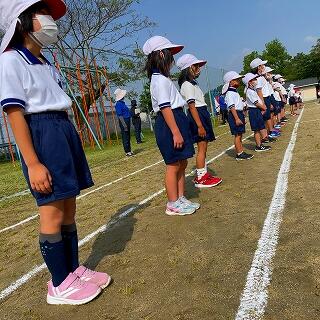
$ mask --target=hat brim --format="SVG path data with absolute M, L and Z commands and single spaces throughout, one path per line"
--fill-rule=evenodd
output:
M 229 83 L 225 83 L 227 84 L 224 84 L 222 88 L 221 93 L 224 94 L 228 91 L 229 87 Z
M 196 66 L 202 67 L 207 64 L 207 61 L 205 60 L 198 60 L 197 62 L 193 63 L 193 65 L 198 65 Z
M 116 101 L 120 101 L 122 99 L 126 96 L 127 92 L 126 90 L 121 90 L 121 92 L 119 92 L 116 96 Z
M 3 37 L 1 44 L 0 50 L 0 54 L 2 54 L 7 48 L 10 42 L 14 35 L 16 28 L 16 27 L 18 20 L 16 19 L 17 20 L 13 21 L 9 28 L 7 30 L 4 36 Z
M 49 7 L 50 13 L 53 19 L 56 20 L 60 19 L 61 18 L 65 15 L 67 11 L 67 7 L 64 1 L 62 0 L 40 0 L 43 1 Z M 39 0 L 38 2 L 40 2 Z
M 162 49 L 166 49 L 170 50 L 170 51 L 173 55 L 177 54 L 183 50 L 184 46 L 182 45 L 175 45 L 165 48 Z

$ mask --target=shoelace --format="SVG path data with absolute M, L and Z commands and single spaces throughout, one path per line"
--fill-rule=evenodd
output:
M 85 276 L 83 275 L 88 276 L 93 276 L 96 272 L 90 269 L 86 268 L 86 270 L 84 272 L 82 276 Z
M 86 283 L 78 277 L 76 277 L 76 279 L 71 283 L 69 287 L 71 287 L 79 289 Z

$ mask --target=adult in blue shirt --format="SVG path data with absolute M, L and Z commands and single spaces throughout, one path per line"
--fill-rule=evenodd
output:
M 117 116 L 118 116 L 120 129 L 121 129 L 122 141 L 124 149 L 126 156 L 132 156 L 133 152 L 131 151 L 130 132 L 130 127 L 131 115 L 130 110 L 126 104 L 124 100 L 124 98 L 126 95 L 126 90 L 124 90 L 117 88 L 114 93 L 116 98 L 116 103 L 115 107 Z
M 226 124 L 226 122 L 228 118 L 228 113 L 227 104 L 226 104 L 224 95 L 220 95 L 219 99 L 220 111 L 222 118 L 222 123 L 225 124 Z

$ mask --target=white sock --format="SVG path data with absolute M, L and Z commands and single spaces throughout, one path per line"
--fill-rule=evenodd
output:
M 196 169 L 197 177 L 201 179 L 207 172 L 207 168 L 205 166 L 204 168 L 198 169 Z

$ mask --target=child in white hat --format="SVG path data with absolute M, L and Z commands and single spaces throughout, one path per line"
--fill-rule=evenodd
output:
M 40 251 L 52 277 L 48 284 L 47 303 L 52 304 L 82 304 L 93 300 L 110 282 L 111 278 L 107 274 L 92 271 L 83 266 L 79 266 L 77 229 L 75 224 L 76 198 L 80 191 L 93 185 L 91 175 L 79 137 L 74 127 L 68 118 L 67 110 L 71 108 L 71 99 L 61 88 L 57 72 L 41 53 L 41 49 L 57 42 L 58 28 L 55 21 L 66 13 L 66 6 L 63 0 L 12 0 L 8 1 L 0 1 L 0 22 L 6 33 L 1 43 L 0 62 L 0 105 L 7 114 L 17 143 L 22 155 L 22 168 L 31 192 L 39 206 L 40 220 Z
M 297 114 L 296 115 L 295 111 L 297 107 L 296 94 L 295 89 L 294 91 L 295 86 L 294 84 L 290 84 L 288 91 L 289 102 L 290 108 L 290 112 L 291 116 L 296 116 Z
M 234 142 L 236 153 L 236 160 L 240 161 L 243 160 L 248 160 L 253 158 L 253 155 L 245 152 L 244 151 L 242 143 L 242 137 L 245 132 L 245 124 L 244 105 L 240 96 L 237 90 L 240 85 L 240 80 L 244 77 L 233 71 L 228 71 L 224 76 L 224 85 L 222 89 L 222 94 L 225 94 L 225 98 L 229 112 L 228 116 L 228 120 L 230 128 L 231 133 L 234 137 Z
M 178 82 L 181 89 L 180 91 L 182 96 L 187 103 L 188 109 L 188 117 L 190 121 L 191 130 L 194 143 L 197 143 L 196 173 L 196 177 L 194 180 L 195 186 L 199 188 L 208 188 L 216 186 L 222 182 L 222 178 L 214 177 L 209 173 L 207 171 L 206 162 L 206 158 L 208 143 L 215 140 L 210 114 L 203 93 L 196 80 L 200 75 L 201 71 L 201 67 L 205 65 L 207 61 L 197 59 L 194 55 L 186 54 L 178 58 L 177 65 L 181 70 Z
M 247 73 L 243 79 L 243 83 L 245 84 L 246 88 L 246 100 L 249 111 L 249 118 L 251 129 L 254 133 L 254 136 L 256 144 L 255 151 L 258 152 L 262 152 L 267 151 L 271 149 L 269 146 L 265 146 L 261 143 L 263 138 L 267 137 L 267 132 L 265 128 L 264 120 L 261 111 L 265 111 L 265 106 L 255 90 L 257 84 L 257 80 L 258 76 L 252 73 Z
M 201 206 L 197 203 L 194 203 L 186 199 L 184 195 L 185 191 L 185 172 L 187 165 L 187 159 L 193 157 L 194 153 L 193 141 L 189 127 L 188 119 L 183 110 L 185 102 L 181 95 L 170 78 L 170 70 L 174 63 L 174 55 L 182 50 L 184 46 L 174 44 L 164 37 L 160 36 L 155 36 L 146 41 L 143 47 L 143 51 L 147 57 L 146 69 L 148 77 L 150 80 L 150 90 L 153 110 L 156 114 L 155 129 L 155 133 L 157 144 L 166 164 L 166 171 L 165 182 L 168 200 L 165 212 L 168 215 L 180 215 L 180 216 L 192 214 Z

